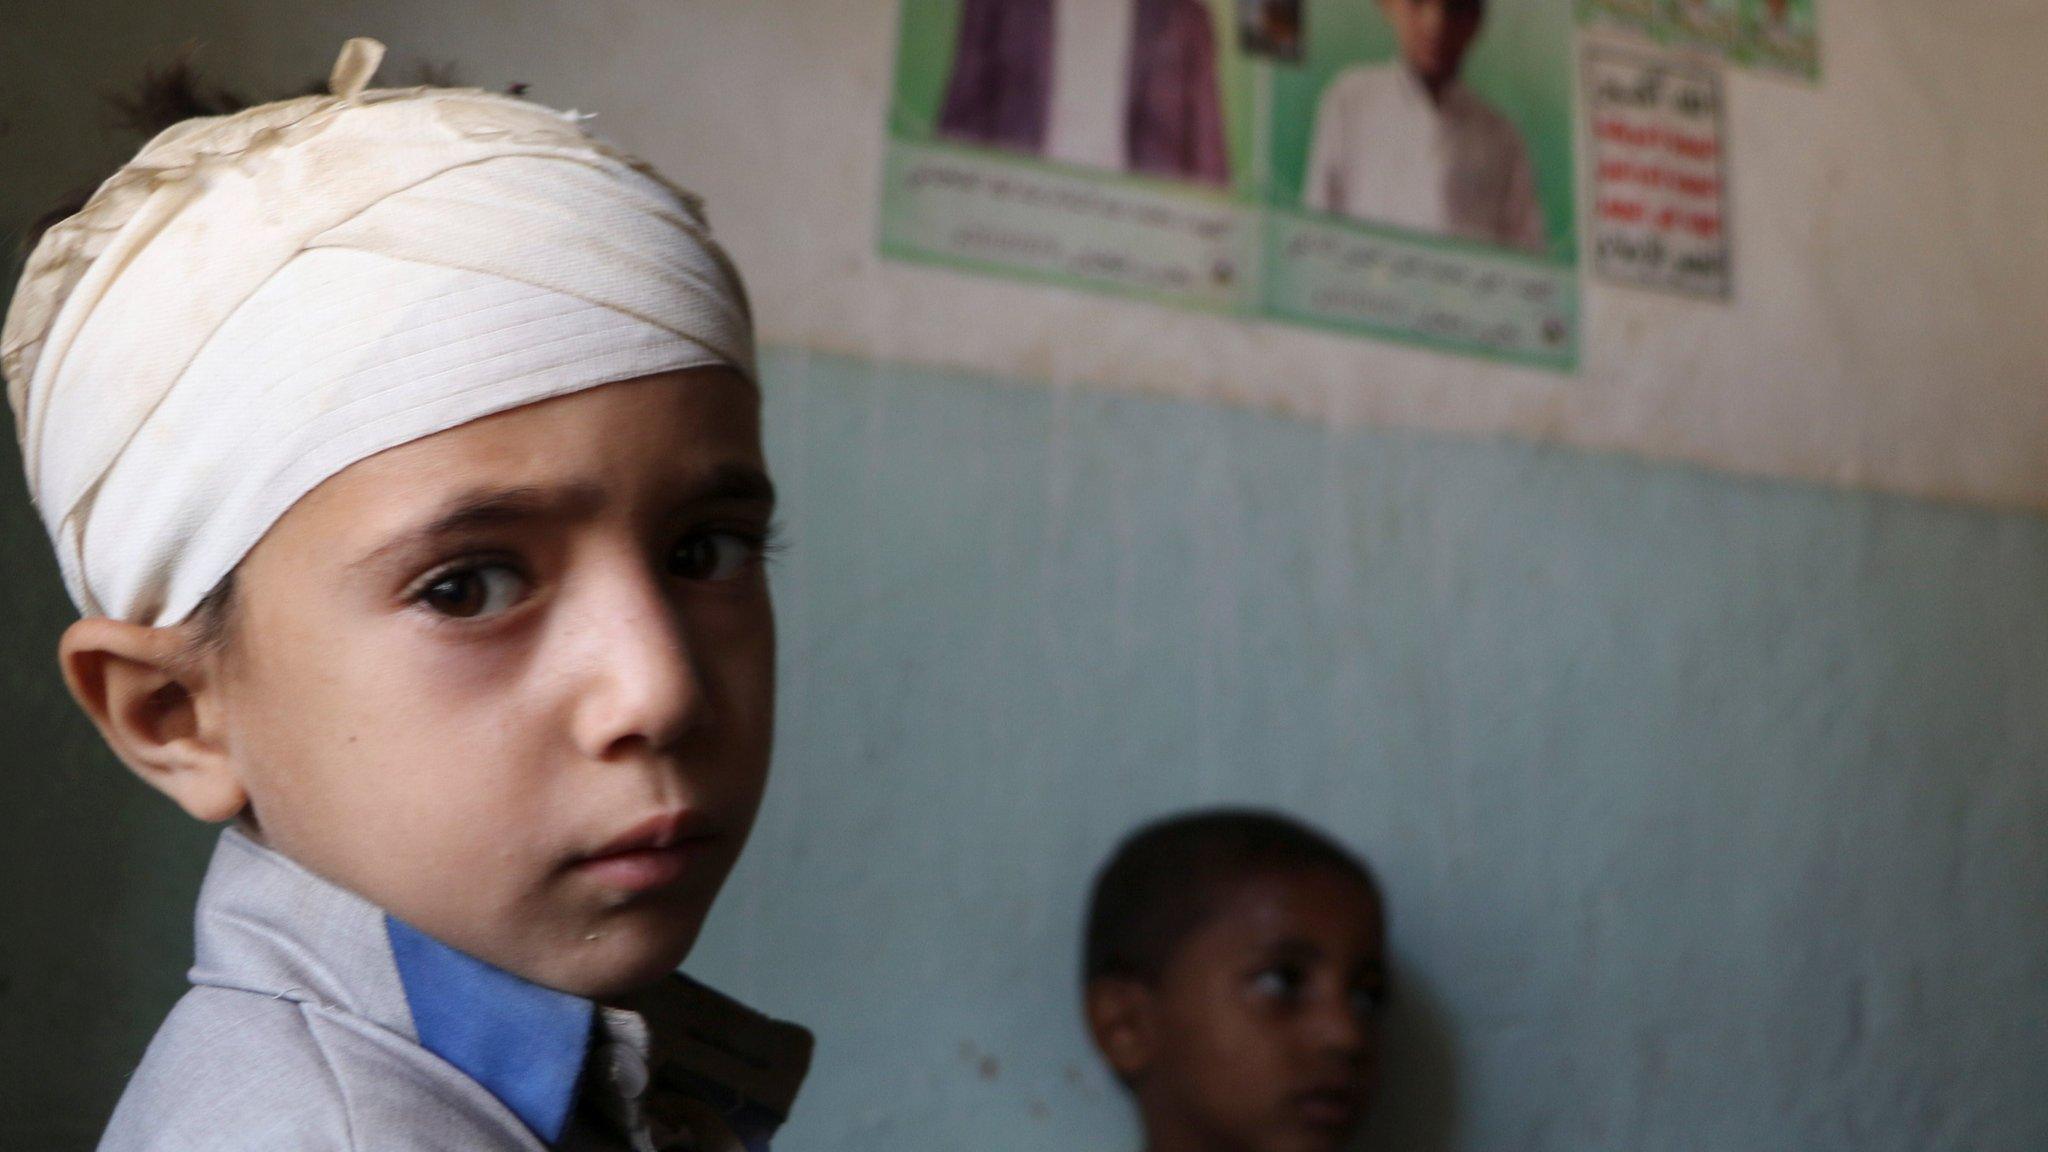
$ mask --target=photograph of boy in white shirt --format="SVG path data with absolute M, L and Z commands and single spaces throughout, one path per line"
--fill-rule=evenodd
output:
M 1347 67 L 1328 83 L 1319 101 L 1302 198 L 1309 209 L 1431 234 L 1452 236 L 1539 253 L 1546 247 L 1544 220 L 1526 144 L 1513 122 L 1458 80 L 1461 67 L 1484 22 L 1486 0 L 1378 0 L 1398 44 L 1398 62 Z

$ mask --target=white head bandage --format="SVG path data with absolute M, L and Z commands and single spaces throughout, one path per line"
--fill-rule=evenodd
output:
M 307 97 L 179 124 L 156 138 L 100 188 L 82 211 L 52 228 L 31 255 L 0 335 L 0 353 L 32 495 L 55 545 L 67 587 L 82 612 L 153 625 L 180 622 L 294 503 L 327 477 L 372 454 L 509 408 L 605 383 L 694 366 L 727 365 L 753 379 L 751 324 L 738 276 L 709 234 L 696 199 L 582 131 L 575 117 L 508 97 L 457 89 L 362 90 L 383 51 L 374 41 L 352 40 L 336 66 L 332 96 Z

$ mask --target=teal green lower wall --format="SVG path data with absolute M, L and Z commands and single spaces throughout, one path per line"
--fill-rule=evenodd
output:
M 767 357 L 769 438 L 793 547 L 777 571 L 785 672 L 776 778 L 756 837 L 691 966 L 702 976 L 819 1030 L 815 1079 L 780 1152 L 873 1148 L 1035 1150 L 1131 1147 L 1120 1099 L 1086 1052 L 1074 1007 L 1075 927 L 1091 868 L 1132 822 L 1190 804 L 1250 800 L 1310 816 L 1369 854 L 1389 888 L 1401 982 L 1378 1147 L 1419 1150 L 2048 1148 L 2048 775 L 2048 522 L 1492 443 L 1330 429 L 1244 412 L 874 366 L 780 350 Z M 87 1148 L 189 960 L 188 911 L 209 836 L 119 772 L 65 699 L 49 654 L 69 613 L 11 457 L 0 468 L 1 710 L 0 1148 Z

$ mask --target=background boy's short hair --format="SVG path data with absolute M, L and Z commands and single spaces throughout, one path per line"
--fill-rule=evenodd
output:
M 1144 826 L 1127 836 L 1098 873 L 1091 895 L 1084 934 L 1082 985 L 1105 977 L 1155 980 L 1184 940 L 1206 920 L 1225 886 L 1251 876 L 1298 870 L 1331 870 L 1357 879 L 1379 900 L 1379 886 L 1365 862 L 1326 835 L 1297 820 L 1271 811 L 1226 808 L 1205 810 L 1169 817 Z

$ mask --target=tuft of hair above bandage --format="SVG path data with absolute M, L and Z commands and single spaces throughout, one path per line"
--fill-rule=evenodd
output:
M 82 613 L 162 626 L 182 621 L 298 499 L 351 462 L 502 410 L 618 380 L 718 364 L 754 379 L 752 324 L 739 275 L 711 236 L 698 201 L 638 160 L 589 135 L 576 115 L 474 89 L 367 89 L 384 47 L 359 38 L 345 45 L 326 94 L 181 123 L 162 133 L 102 185 L 81 211 L 51 228 L 30 256 L 0 335 L 0 357 L 32 497 L 55 546 L 67 588 Z

